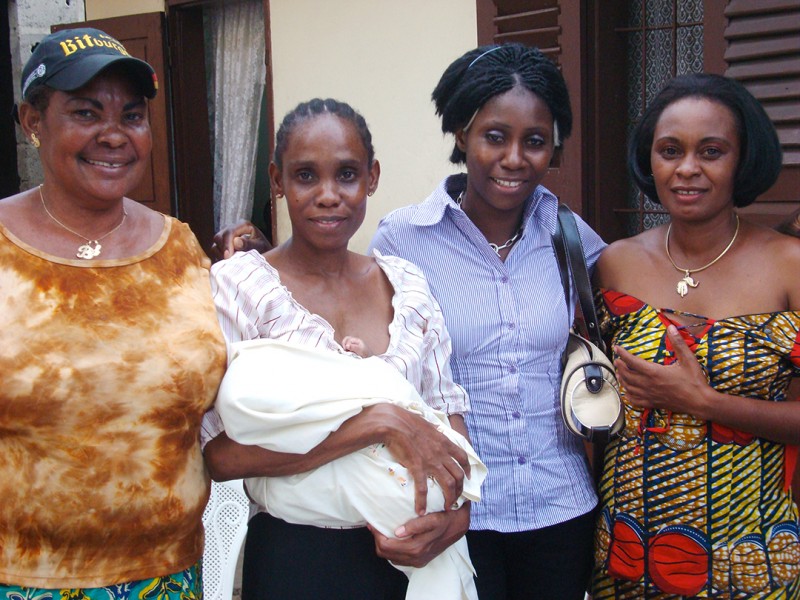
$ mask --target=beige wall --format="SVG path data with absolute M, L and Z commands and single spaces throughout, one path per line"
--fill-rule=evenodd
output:
M 275 124 L 276 128 L 285 114 L 299 102 L 318 96 L 347 101 L 364 115 L 371 129 L 377 157 L 381 161 L 382 174 L 378 192 L 370 199 L 366 220 L 350 247 L 354 250 L 365 251 L 381 217 L 394 208 L 422 201 L 446 174 L 454 171 L 448 160 L 453 139 L 443 137 L 429 97 L 445 67 L 454 59 L 477 44 L 475 0 L 270 0 L 270 10 Z M 164 0 L 85 0 L 87 20 L 164 10 Z M 283 201 L 279 201 L 277 214 L 278 242 L 288 239 L 291 230 Z
M 163 12 L 165 5 L 164 0 L 85 0 L 86 20 L 91 20 L 115 17 L 127 15 L 155 12 Z
M 366 220 L 350 247 L 357 251 L 365 251 L 380 218 L 394 208 L 422 201 L 445 175 L 454 170 L 448 161 L 453 139 L 444 139 L 429 96 L 449 62 L 477 44 L 475 0 L 270 0 L 274 103 L 276 129 L 285 114 L 299 102 L 318 96 L 347 101 L 364 115 L 370 127 L 382 172 L 379 188 L 370 200 Z M 278 241 L 283 241 L 291 234 L 283 200 L 278 200 Z

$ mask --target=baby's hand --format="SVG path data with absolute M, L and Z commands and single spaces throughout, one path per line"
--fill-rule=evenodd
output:
M 349 352 L 354 353 L 363 358 L 371 357 L 373 354 L 364 342 L 364 341 L 359 338 L 352 336 L 345 336 L 342 341 L 342 347 Z

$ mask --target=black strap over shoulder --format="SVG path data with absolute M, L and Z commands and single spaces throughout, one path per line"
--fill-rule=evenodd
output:
M 569 278 L 571 273 L 586 328 L 586 338 L 605 352 L 605 346 L 600 333 L 598 321 L 594 305 L 592 292 L 581 241 L 574 215 L 566 205 L 560 204 L 558 208 L 558 223 L 553 239 L 553 243 L 558 263 L 567 306 L 570 307 L 570 291 Z

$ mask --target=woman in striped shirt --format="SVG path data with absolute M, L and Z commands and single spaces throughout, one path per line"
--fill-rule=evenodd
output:
M 466 165 L 466 173 L 446 178 L 423 203 L 396 210 L 382 221 L 371 247 L 406 259 L 420 267 L 440 305 L 453 340 L 452 368 L 455 380 L 467 389 L 472 407 L 466 418 L 473 445 L 489 469 L 480 502 L 473 506 L 468 540 L 481 600 L 512 598 L 582 599 L 590 571 L 594 506 L 597 501 L 582 443 L 568 433 L 561 420 L 558 398 L 561 375 L 560 357 L 573 319 L 573 306 L 567 306 L 550 237 L 555 230 L 558 199 L 541 183 L 572 127 L 569 96 L 561 72 L 538 49 L 512 44 L 486 46 L 468 52 L 448 66 L 432 95 L 445 132 L 456 137 L 450 162 Z M 605 244 L 581 219 L 577 219 L 587 263 L 591 269 Z

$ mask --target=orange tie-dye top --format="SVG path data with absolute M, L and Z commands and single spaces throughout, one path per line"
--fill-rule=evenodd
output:
M 188 226 L 168 217 L 159 241 L 145 253 L 127 259 L 101 260 L 62 259 L 34 250 L 0 226 L 0 536 L 0 583 L 51 588 L 97 587 L 177 572 L 199 560 L 203 551 L 202 513 L 210 490 L 198 443 L 201 416 L 212 404 L 225 367 L 226 351 L 210 295 L 209 264 Z

